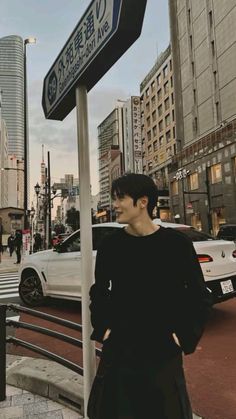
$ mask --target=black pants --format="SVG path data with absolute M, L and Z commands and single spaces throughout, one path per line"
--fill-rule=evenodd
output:
M 17 262 L 18 263 L 22 262 L 21 261 L 21 247 L 16 247 Z
M 178 356 L 165 362 L 159 366 L 154 365 L 142 366 L 137 365 L 136 369 L 125 366 L 118 365 L 112 367 L 106 377 L 104 397 L 102 405 L 102 419 L 192 419 L 192 412 L 186 388 L 185 379 L 182 364 L 182 356 L 180 353 Z

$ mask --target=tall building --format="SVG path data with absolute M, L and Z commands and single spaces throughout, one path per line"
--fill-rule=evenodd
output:
M 15 155 L 18 159 L 22 159 L 24 156 L 24 65 L 23 38 L 13 35 L 0 38 L 0 90 L 2 90 L 2 115 L 6 123 L 8 134 L 8 153 L 11 155 Z
M 5 169 L 8 165 L 8 135 L 6 125 L 4 120 L 2 117 L 1 95 L 1 90 L 0 93 L 0 208 L 2 208 L 7 207 L 8 203 L 8 175 L 6 170 Z
M 140 87 L 141 105 L 141 129 L 143 157 L 143 172 L 153 178 L 159 190 L 158 207 L 158 215 L 164 220 L 170 220 L 169 195 L 169 179 L 168 172 L 171 159 L 176 153 L 175 117 L 174 94 L 173 71 L 171 49 L 169 45 L 166 50 L 160 54 L 156 62 L 150 71 L 141 83 Z
M 24 196 L 23 192 L 24 184 L 24 161 L 17 159 L 15 155 L 8 155 L 8 162 L 6 166 L 8 168 L 7 172 L 8 174 L 8 206 L 16 208 L 24 208 Z
M 110 175 L 110 166 L 112 159 L 113 153 L 109 153 L 111 149 L 112 151 L 119 150 L 119 154 L 123 152 L 123 129 L 122 110 L 122 106 L 117 106 L 105 119 L 98 127 L 98 131 L 99 171 L 100 197 L 99 207 L 105 209 L 110 209 L 111 205 L 110 188 L 110 184 L 111 180 Z
M 235 29 L 236 9 L 236 0 L 219 1 L 207 0 L 169 0 L 169 6 L 176 109 L 176 135 L 178 140 L 179 152 L 173 162 L 171 177 L 172 188 L 172 206 L 173 214 L 180 215 L 182 221 L 190 223 L 200 229 L 208 229 L 216 234 L 221 224 L 227 222 L 236 223 L 236 186 L 235 182 L 236 164 L 236 110 L 235 106 L 236 88 L 235 70 L 236 66 L 236 33 Z

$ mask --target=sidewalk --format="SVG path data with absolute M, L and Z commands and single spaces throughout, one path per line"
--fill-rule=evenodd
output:
M 18 271 L 20 264 L 15 264 L 16 260 L 16 253 L 14 252 L 11 258 L 9 254 L 7 251 L 3 251 L 5 252 L 1 255 L 0 269 L 0 273 L 3 272 L 18 272 Z
M 38 358 L 25 357 L 13 355 L 7 355 L 7 387 L 6 392 L 7 396 L 6 400 L 0 403 L 0 419 L 44 419 L 48 418 L 55 419 L 82 419 L 83 399 L 83 377 L 54 362 Z M 9 253 L 4 252 L 0 266 L 0 272 L 17 272 L 20 265 L 14 264 L 16 257 L 15 252 L 10 259 Z M 203 419 L 196 415 L 193 415 L 193 419 Z

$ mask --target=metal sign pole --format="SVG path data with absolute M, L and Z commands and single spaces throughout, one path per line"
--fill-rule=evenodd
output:
M 76 103 L 77 125 L 78 149 L 79 178 L 80 190 L 80 206 L 81 262 L 82 294 L 82 323 L 83 343 L 84 393 L 84 418 L 87 418 L 87 407 L 88 399 L 92 383 L 95 375 L 96 369 L 95 344 L 89 339 L 92 332 L 90 320 L 89 303 L 89 291 L 93 281 L 92 236 L 91 209 L 90 176 L 89 151 L 88 119 L 87 100 L 87 88 L 83 85 L 79 85 L 76 89 Z

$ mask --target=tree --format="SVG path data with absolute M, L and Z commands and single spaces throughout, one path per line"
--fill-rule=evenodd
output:
M 66 224 L 70 225 L 72 227 L 73 231 L 75 231 L 80 228 L 80 212 L 73 207 L 67 211 L 66 218 Z

